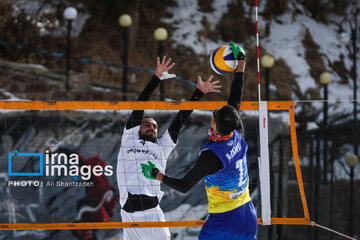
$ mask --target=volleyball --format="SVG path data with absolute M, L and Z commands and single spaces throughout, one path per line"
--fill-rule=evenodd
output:
M 218 74 L 227 74 L 235 71 L 236 68 L 238 64 L 238 60 L 235 59 L 231 46 L 227 45 L 224 45 L 212 51 L 211 55 L 210 56 L 210 65 L 213 70 L 214 71 Z

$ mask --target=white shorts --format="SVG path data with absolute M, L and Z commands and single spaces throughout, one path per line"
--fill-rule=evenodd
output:
M 126 240 L 170 240 L 170 233 L 169 228 L 124 228 L 123 233 L 124 231 L 123 239 Z M 155 222 L 166 221 L 162 210 L 159 205 L 157 207 L 143 211 L 133 212 L 135 213 L 129 213 L 121 209 L 121 216 L 123 222 Z

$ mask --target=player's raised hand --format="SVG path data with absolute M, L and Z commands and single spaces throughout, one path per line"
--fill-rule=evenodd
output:
M 161 59 L 161 63 L 160 61 L 160 57 L 157 57 L 157 66 L 155 71 L 155 75 L 160 79 L 165 75 L 169 75 L 168 72 L 170 70 L 174 67 L 175 63 L 171 63 L 171 58 L 166 59 L 166 56 L 165 56 Z M 169 77 L 165 77 L 167 78 L 162 78 L 164 79 L 171 78 Z
M 196 77 L 198 78 L 197 84 L 197 88 L 202 92 L 205 94 L 209 92 L 220 92 L 221 85 L 217 84 L 220 82 L 218 80 L 211 82 L 213 75 L 210 75 L 206 81 L 202 81 L 200 76 Z
M 240 60 L 244 60 L 246 59 L 246 55 L 245 50 L 241 47 L 237 45 L 233 42 L 231 42 L 229 43 L 232 49 L 234 57 L 236 58 L 234 59 Z

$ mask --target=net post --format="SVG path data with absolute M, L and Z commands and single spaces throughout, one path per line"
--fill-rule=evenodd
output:
M 290 122 L 291 142 L 292 148 L 295 167 L 299 190 L 303 208 L 304 214 L 304 218 L 310 223 L 310 219 L 309 212 L 306 199 L 305 194 L 302 176 L 300 166 L 298 150 L 297 144 L 297 140 L 295 122 L 295 115 L 294 110 L 295 106 L 293 101 L 290 107 L 289 112 Z
M 261 214 L 263 222 L 263 225 L 271 225 L 271 215 L 270 192 L 270 176 L 269 159 L 268 136 L 268 116 L 267 101 L 259 101 L 259 123 L 260 145 L 259 171 L 260 181 L 261 203 Z

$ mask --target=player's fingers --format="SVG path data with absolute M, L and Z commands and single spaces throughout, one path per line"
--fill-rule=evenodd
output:
M 168 58 L 165 65 L 168 66 L 170 64 L 171 60 L 171 58 Z
M 215 85 L 219 83 L 221 81 L 217 80 L 213 82 L 210 83 L 213 85 Z
M 157 60 L 157 65 L 160 65 L 160 57 L 158 55 Z
M 161 63 L 162 64 L 164 64 L 166 59 L 166 56 L 163 56 Z
M 214 75 L 210 75 L 207 80 L 207 82 L 210 82 L 212 80 L 213 76 Z
M 215 88 L 222 88 L 222 86 L 220 85 L 215 85 L 211 87 Z
M 167 70 L 169 71 L 170 70 L 174 67 L 175 63 L 173 63 L 169 66 L 168 66 Z
M 197 76 L 197 81 L 200 82 L 201 82 L 201 76 Z

